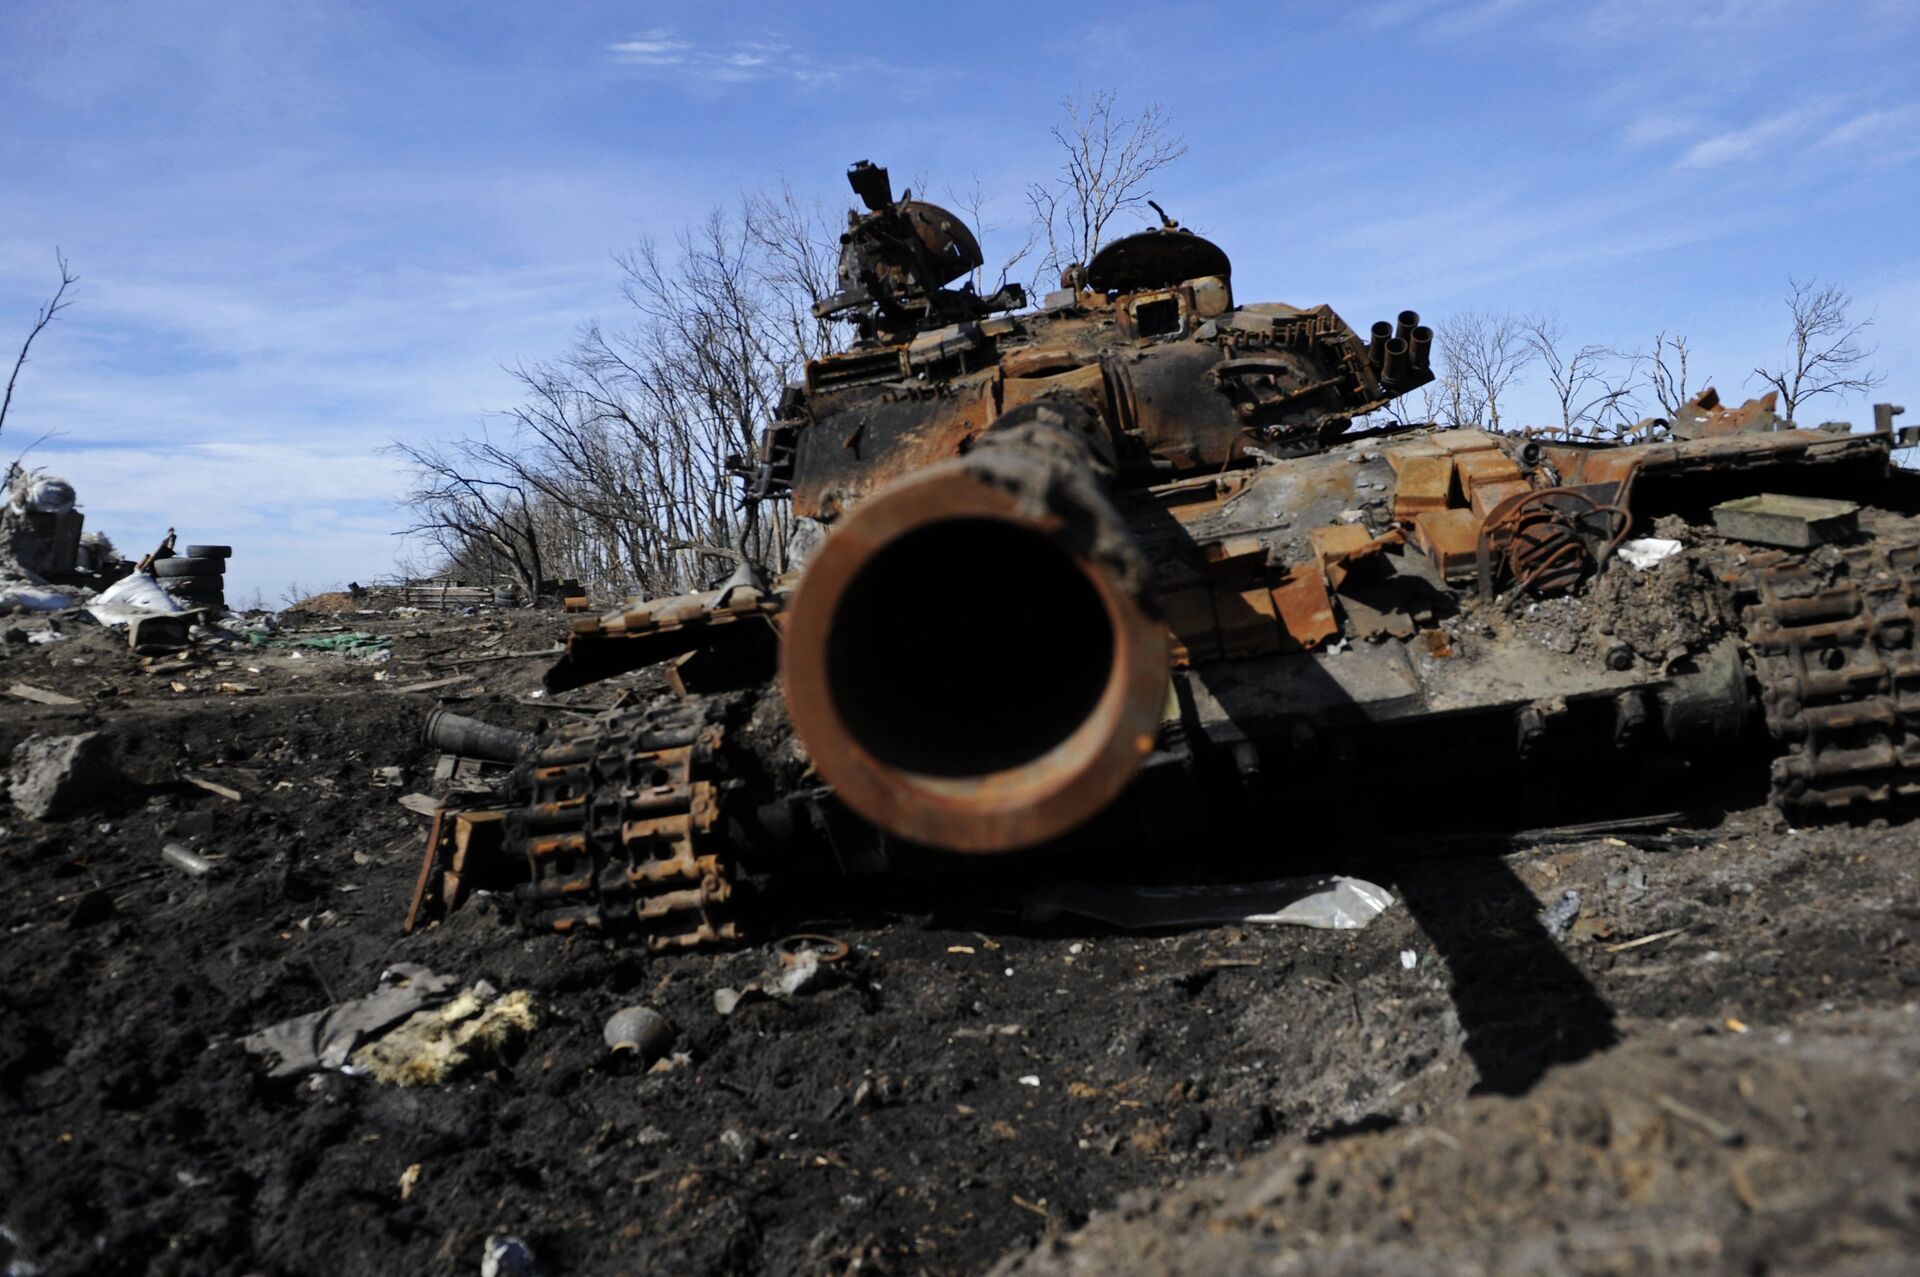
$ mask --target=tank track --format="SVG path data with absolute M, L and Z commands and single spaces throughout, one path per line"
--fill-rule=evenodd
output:
M 1920 589 L 1920 534 L 1903 522 L 1896 537 L 1845 548 L 1829 547 L 1807 553 L 1767 551 L 1754 554 L 1734 583 L 1768 728 L 1786 750 L 1772 765 L 1772 801 L 1788 814 L 1854 815 L 1920 796 Z
M 650 950 L 667 951 L 734 941 L 738 934 L 733 867 L 713 831 L 720 814 L 720 787 L 711 779 L 723 729 L 705 721 L 696 705 L 633 712 L 572 727 L 523 765 L 514 782 L 526 801 L 507 816 L 508 845 L 527 856 L 532 879 L 516 891 L 522 922 L 531 928 L 568 934 L 587 933 L 643 941 Z

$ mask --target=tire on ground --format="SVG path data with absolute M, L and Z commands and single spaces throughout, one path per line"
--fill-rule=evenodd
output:
M 158 559 L 153 562 L 152 569 L 155 576 L 161 579 L 187 577 L 220 577 L 224 572 L 225 560 L 217 557 L 186 556 Z
M 176 597 L 210 597 L 215 598 L 223 596 L 224 589 L 220 578 L 198 577 L 169 578 L 161 582 L 162 588 L 170 595 Z

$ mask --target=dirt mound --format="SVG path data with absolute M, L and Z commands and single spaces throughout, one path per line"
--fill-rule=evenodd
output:
M 1165 1192 L 1135 1191 L 1084 1229 L 996 1267 L 1001 1277 L 1064 1277 L 1068 1274 L 1460 1273 L 1705 1271 L 1894 1272 L 1911 1262 L 1920 1226 L 1920 1102 L 1920 1018 L 1908 1012 L 1816 1017 L 1801 1029 L 1728 1036 L 1704 1025 L 1673 1027 L 1551 1075 L 1525 1099 L 1478 1098 L 1442 1121 L 1277 1148 L 1228 1173 Z
M 372 609 L 376 605 L 365 599 L 357 597 L 346 591 L 335 591 L 314 595 L 289 605 L 287 611 L 317 615 L 334 615 Z

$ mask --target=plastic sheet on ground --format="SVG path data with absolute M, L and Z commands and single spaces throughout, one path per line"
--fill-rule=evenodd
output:
M 1674 539 L 1651 537 L 1631 540 L 1621 543 L 1617 555 L 1638 570 L 1647 570 L 1680 551 L 1682 542 Z
M 415 964 L 397 964 L 382 974 L 381 987 L 373 994 L 281 1022 L 242 1039 L 242 1045 L 252 1053 L 279 1058 L 271 1072 L 272 1076 L 292 1076 L 320 1069 L 341 1069 L 362 1041 L 373 1038 L 423 1010 L 446 1003 L 457 980 Z
M 1026 898 L 1024 911 L 1029 918 L 1044 919 L 1066 913 L 1127 929 L 1148 929 L 1233 923 L 1265 923 L 1339 930 L 1361 929 L 1394 903 L 1392 894 L 1375 883 L 1342 875 L 1314 875 L 1299 878 L 1249 883 L 1184 885 L 1123 885 L 1068 881 L 1046 885 Z
M 177 601 L 161 587 L 153 577 L 135 572 L 110 585 L 96 596 L 88 608 L 89 613 L 103 625 L 114 626 L 126 625 L 141 617 L 152 615 L 175 614 L 182 610 Z
M 0 583 L 0 614 L 18 608 L 30 611 L 56 611 L 73 605 L 73 600 L 64 592 L 46 587 L 21 583 Z

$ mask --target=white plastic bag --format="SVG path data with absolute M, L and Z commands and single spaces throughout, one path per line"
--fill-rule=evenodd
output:
M 103 625 L 114 626 L 125 625 L 142 616 L 177 613 L 183 610 L 175 599 L 162 588 L 154 578 L 143 573 L 135 572 L 114 583 L 98 595 L 88 609 L 91 615 Z
M 1666 538 L 1649 537 L 1626 541 L 1618 548 L 1618 556 L 1638 570 L 1647 570 L 1680 551 L 1682 546 L 1680 541 Z
M 1321 929 L 1347 930 L 1363 928 L 1396 901 L 1390 892 L 1374 883 L 1341 875 L 1315 875 L 1301 878 L 1251 883 L 1178 885 L 1134 885 L 1062 881 L 1043 886 L 1025 899 L 1026 917 L 1041 920 L 1067 913 L 1131 930 L 1234 923 L 1295 925 Z
M 67 594 L 50 588 L 23 584 L 0 585 L 0 614 L 19 608 L 31 611 L 55 611 L 72 605 L 72 600 Z

